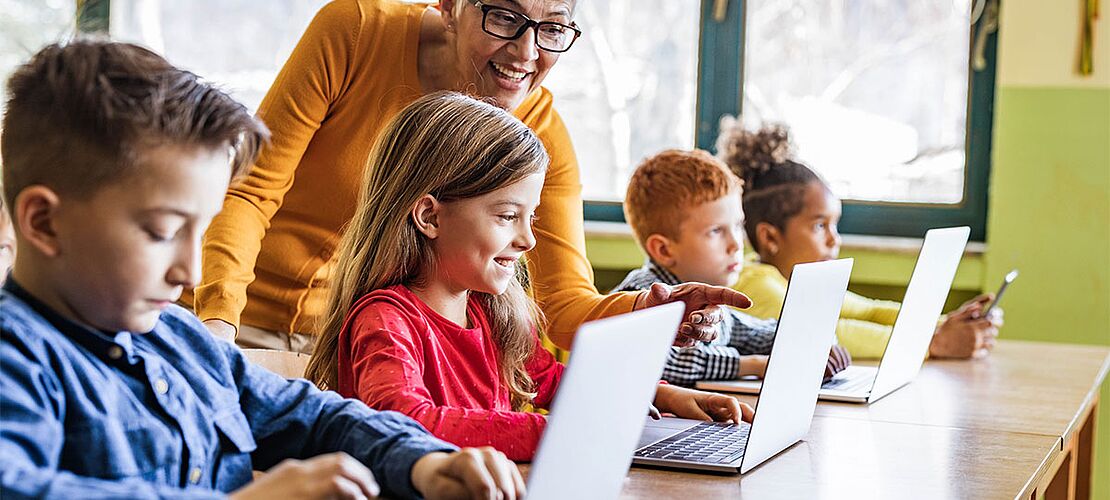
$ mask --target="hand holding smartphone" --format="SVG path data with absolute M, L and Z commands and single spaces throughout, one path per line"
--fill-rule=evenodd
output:
M 1003 296 L 1004 293 L 1009 285 L 1015 280 L 1018 275 L 1018 270 L 1014 269 L 1005 276 L 998 290 L 995 295 L 994 299 L 986 309 L 982 313 L 980 317 L 988 317 L 998 305 Z

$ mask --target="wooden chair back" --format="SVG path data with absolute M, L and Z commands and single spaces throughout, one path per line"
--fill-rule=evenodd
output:
M 249 361 L 272 371 L 286 378 L 303 378 L 310 358 L 309 355 L 296 352 L 265 349 L 241 349 Z

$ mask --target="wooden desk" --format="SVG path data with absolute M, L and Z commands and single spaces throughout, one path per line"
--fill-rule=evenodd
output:
M 1026 498 L 1033 489 L 1033 479 L 1030 473 L 1047 467 L 1059 453 L 1059 439 L 1040 435 L 991 432 L 834 418 L 815 418 L 807 438 L 743 476 L 719 476 L 633 467 L 629 474 L 630 480 L 622 492 L 624 498 L 852 498 L 1010 498 L 1016 495 Z
M 1062 437 L 1064 441 L 1072 440 L 1085 418 L 1097 403 L 1100 386 L 1110 368 L 1110 349 L 1102 347 L 1001 340 L 992 355 L 983 359 L 966 361 L 928 360 L 914 381 L 871 405 L 823 402 L 818 405 L 816 415 L 916 424 L 1043 434 Z
M 984 359 L 968 361 L 929 360 L 912 383 L 870 405 L 821 402 L 815 415 L 886 422 L 1046 435 L 1060 438 L 1061 453 L 1036 491 L 1053 498 L 1090 498 L 1094 432 L 1100 387 L 1110 369 L 1110 350 L 1104 347 L 1001 340 L 992 355 Z
M 1047 468 L 1059 454 L 1059 439 L 1048 436 L 913 425 L 827 417 L 816 417 L 806 438 L 743 476 L 700 473 L 631 467 L 621 498 L 666 498 L 713 499 L 836 498 L 1029 498 L 1037 479 L 1032 472 Z
M 818 405 L 809 434 L 799 443 L 745 475 L 718 475 L 632 467 L 622 498 L 940 498 L 958 498 L 1089 499 L 1094 426 L 1100 386 L 1110 368 L 1110 348 L 1011 341 L 1001 341 L 990 358 L 973 361 L 929 361 L 914 382 L 870 406 L 823 402 Z M 740 400 L 755 404 L 754 396 L 736 396 Z

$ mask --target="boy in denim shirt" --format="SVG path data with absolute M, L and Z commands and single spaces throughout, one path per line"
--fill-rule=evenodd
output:
M 215 339 L 194 316 L 173 304 L 184 288 L 198 282 L 200 239 L 222 204 L 230 178 L 246 173 L 269 133 L 230 97 L 149 51 L 132 45 L 95 41 L 78 41 L 45 48 L 11 77 L 2 137 L 3 187 L 20 257 L 0 295 L 0 488 L 5 498 L 183 497 L 288 498 L 364 498 L 384 492 L 394 497 L 516 497 L 524 488 L 515 466 L 493 450 L 462 450 L 432 437 L 414 421 L 393 412 L 376 412 L 355 401 L 319 391 L 304 380 L 287 380 L 249 363 L 234 345 Z M 252 483 L 252 470 L 270 471 Z

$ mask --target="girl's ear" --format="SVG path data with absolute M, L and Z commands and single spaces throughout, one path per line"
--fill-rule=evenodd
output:
M 780 230 L 772 224 L 765 222 L 759 222 L 756 227 L 757 248 L 760 255 L 765 260 L 776 255 L 782 250 L 783 240 L 783 236 Z
M 415 202 L 411 211 L 411 217 L 418 231 L 430 239 L 435 239 L 438 235 L 438 213 L 442 206 L 435 197 L 430 194 L 425 194 Z
M 57 256 L 60 252 L 55 220 L 60 204 L 60 199 L 54 191 L 42 185 L 36 185 L 25 188 L 17 195 L 12 208 L 13 215 L 12 226 L 27 244 L 35 248 L 44 255 L 50 257 Z
M 672 242 L 666 237 L 657 233 L 653 233 L 647 237 L 644 243 L 644 248 L 649 257 L 656 263 L 664 267 L 669 268 L 673 267 L 676 263 L 671 246 Z

